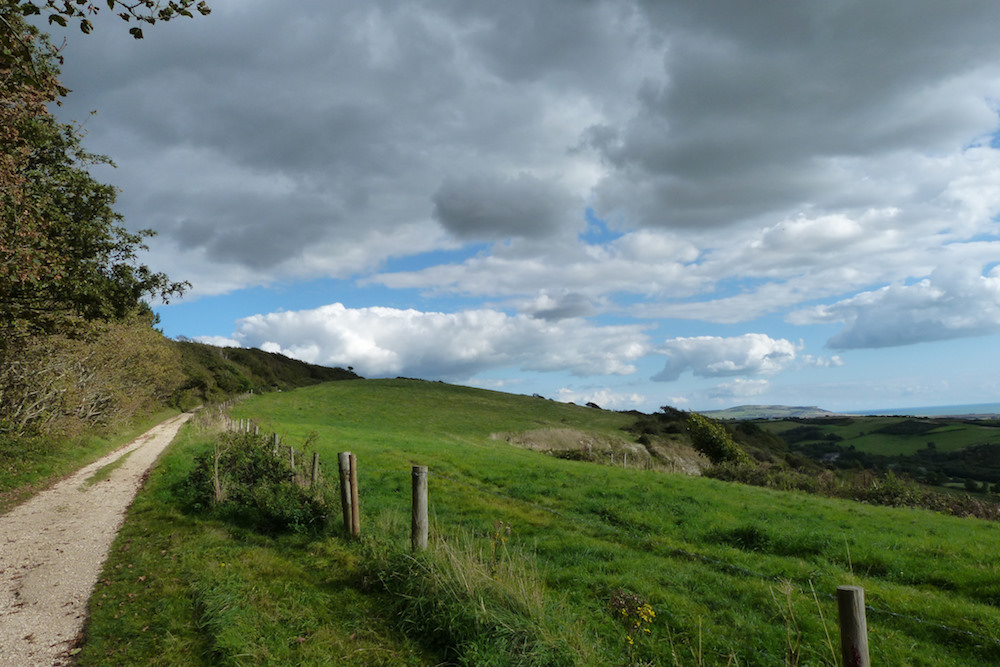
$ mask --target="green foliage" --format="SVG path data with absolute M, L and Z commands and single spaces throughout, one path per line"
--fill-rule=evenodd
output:
M 276 353 L 270 353 L 255 349 L 223 348 L 182 340 L 173 342 L 173 346 L 180 356 L 180 367 L 185 379 L 174 389 L 171 403 L 186 410 L 202 403 L 220 402 L 231 396 L 248 392 L 282 391 L 323 382 L 356 379 L 359 375 L 344 369 L 323 367 L 295 360 Z
M 521 549 L 508 547 L 501 529 L 495 528 L 489 539 L 467 534 L 433 541 L 426 552 L 415 554 L 397 550 L 377 541 L 369 541 L 366 557 L 384 590 L 391 595 L 393 615 L 400 630 L 419 640 L 453 664 L 475 666 L 538 665 L 570 665 L 582 663 L 581 649 L 573 648 L 553 625 L 561 621 L 549 611 L 543 584 L 538 575 L 534 557 Z
M 692 412 L 687 414 L 687 425 L 692 444 L 695 448 L 706 456 L 714 463 L 732 462 L 738 464 L 750 464 L 751 459 L 733 439 L 722 425 L 697 413 Z
M 166 22 L 178 16 L 193 17 L 195 11 L 202 15 L 209 15 L 212 11 L 204 0 L 169 0 L 166 4 L 152 0 L 106 0 L 107 7 L 126 22 L 134 21 L 151 25 L 159 21 Z M 89 17 L 99 11 L 100 7 L 89 0 L 29 0 L 20 3 L 20 10 L 26 15 L 37 15 L 48 11 L 47 20 L 49 25 L 67 26 L 68 20 L 79 19 L 79 27 L 83 33 L 88 34 L 92 31 L 93 25 Z M 136 39 L 143 39 L 143 30 L 138 27 L 133 27 L 128 31 Z M 15 7 L 18 3 L 11 0 L 4 0 Z
M 242 525 L 266 532 L 320 533 L 328 527 L 333 513 L 333 494 L 328 485 L 316 479 L 314 483 L 303 483 L 289 465 L 288 459 L 277 455 L 265 437 L 246 433 L 225 433 L 220 436 L 212 451 L 200 454 L 188 481 L 188 496 L 194 508 L 211 508 L 217 515 Z
M 1000 506 L 995 499 L 974 497 L 936 490 L 916 483 L 906 477 L 893 472 L 877 473 L 865 469 L 841 471 L 804 472 L 764 463 L 752 466 L 723 463 L 704 471 L 706 476 L 729 482 L 735 482 L 785 491 L 796 490 L 836 498 L 849 499 L 883 506 L 921 508 L 963 517 L 975 517 L 992 520 L 1000 520 Z M 985 489 L 975 480 L 967 480 L 962 484 L 967 491 L 974 492 Z
M 0 352 L 0 432 L 21 437 L 31 433 L 75 434 L 89 428 L 111 429 L 140 415 L 159 410 L 165 405 L 181 378 L 176 352 L 160 334 L 151 328 L 151 313 L 133 315 L 120 322 L 94 322 L 78 328 L 74 336 L 60 335 L 34 336 L 20 340 Z
M 66 92 L 58 83 L 57 53 L 38 31 L 25 23 L 16 4 L 0 3 L 0 51 L 4 57 L 0 67 L 0 89 L 5 103 L 0 108 L 3 129 L 0 133 L 0 303 L 0 353 L 8 352 L 17 341 L 34 334 L 71 333 L 87 320 L 121 320 L 136 310 L 144 297 L 153 296 L 166 300 L 183 292 L 187 284 L 177 283 L 139 263 L 137 257 L 151 231 L 130 232 L 123 226 L 121 217 L 114 209 L 116 188 L 97 182 L 87 170 L 90 165 L 110 162 L 107 158 L 84 151 L 77 128 L 57 122 L 46 106 Z
M 894 470 L 925 483 L 939 486 L 949 482 L 961 485 L 970 477 L 978 482 L 1000 483 L 1000 429 L 990 420 L 946 418 L 856 417 L 842 420 L 824 419 L 766 421 L 757 423 L 758 427 L 784 440 L 790 453 L 780 454 L 788 462 L 793 456 L 806 457 L 827 467 L 845 470 L 864 468 L 881 471 Z M 778 453 L 778 449 L 770 447 L 770 451 Z

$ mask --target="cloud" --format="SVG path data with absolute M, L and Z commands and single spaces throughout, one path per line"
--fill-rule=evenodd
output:
M 482 296 L 518 296 L 526 294 L 548 299 L 572 299 L 570 307 L 576 310 L 585 300 L 594 307 L 602 296 L 618 293 L 647 295 L 652 298 L 665 294 L 680 297 L 696 294 L 709 285 L 698 271 L 690 266 L 699 256 L 697 247 L 669 232 L 642 230 L 628 233 L 602 244 L 593 244 L 574 238 L 563 243 L 531 244 L 512 243 L 487 255 L 478 255 L 458 264 L 441 264 L 419 271 L 376 274 L 367 280 L 394 288 L 424 288 Z M 531 312 L 540 312 L 536 301 L 516 300 L 516 304 Z
M 846 326 L 828 341 L 827 346 L 839 350 L 888 347 L 990 334 L 1000 332 L 1000 267 L 995 267 L 986 275 L 968 265 L 936 270 L 931 276 L 912 284 L 894 284 L 872 291 L 868 291 L 830 305 L 823 305 L 797 312 L 791 316 L 793 322 L 802 324 L 843 322 Z
M 644 224 L 677 228 L 727 227 L 763 216 L 809 208 L 820 211 L 884 205 L 886 199 L 921 201 L 928 196 L 893 168 L 924 156 L 948 154 L 995 131 L 998 123 L 987 92 L 997 89 L 999 46 L 986 46 L 987 33 L 982 22 L 1000 19 L 998 8 L 981 1 L 967 13 L 925 3 L 918 19 L 910 5 L 775 7 L 753 16 L 694 3 L 643 3 L 651 24 L 662 32 L 666 46 L 662 71 L 651 73 L 637 98 L 639 106 L 629 120 L 595 126 L 589 143 L 611 167 L 597 189 L 599 211 L 620 210 Z
M 742 378 L 738 378 L 730 383 L 724 383 L 716 386 L 709 392 L 709 396 L 713 398 L 724 399 L 742 399 L 760 395 L 766 392 L 770 388 L 770 383 L 766 380 L 749 380 Z
M 571 196 L 559 185 L 522 173 L 512 178 L 479 175 L 473 176 L 449 177 L 432 197 L 435 217 L 448 231 L 460 238 L 476 240 L 487 239 L 504 239 L 512 237 L 543 238 L 569 227 L 583 225 L 582 202 L 573 202 Z
M 625 409 L 634 409 L 647 401 L 646 397 L 637 393 L 623 393 L 602 387 L 595 387 L 584 389 L 576 389 L 565 387 L 558 390 L 558 400 L 562 402 L 573 403 L 584 405 L 591 403 L 595 404 L 604 409 L 620 410 Z
M 235 348 L 239 348 L 243 347 L 242 343 L 236 340 L 222 336 L 196 336 L 193 340 L 196 342 L 224 348 L 228 347 Z
M 581 320 L 567 320 L 556 324 L 520 315 L 510 316 L 498 311 L 481 309 L 450 313 L 433 313 L 387 308 L 348 309 L 339 303 L 315 309 L 257 315 L 239 320 L 234 337 L 248 347 L 258 347 L 312 363 L 354 367 L 361 375 L 381 376 L 404 375 L 435 379 L 464 380 L 486 370 L 508 367 L 547 372 L 564 371 L 575 375 L 630 374 L 636 370 L 632 363 L 648 351 L 647 337 L 638 326 L 596 326 Z
M 108 11 L 97 17 L 99 37 L 66 34 L 64 81 L 75 91 L 58 111 L 63 119 L 86 119 L 87 149 L 112 156 L 121 169 L 97 172 L 122 190 L 120 207 L 130 228 L 155 228 L 148 264 L 194 284 L 194 296 L 320 278 L 400 290 L 424 290 L 425 303 L 444 294 L 494 301 L 463 313 L 350 310 L 331 321 L 356 321 L 355 331 L 314 314 L 301 334 L 275 319 L 247 325 L 247 339 L 372 368 L 463 375 L 503 358 L 526 367 L 556 366 L 581 372 L 632 367 L 632 351 L 598 339 L 598 331 L 646 344 L 638 324 L 619 331 L 596 327 L 578 318 L 609 314 L 633 322 L 671 318 L 736 324 L 800 309 L 786 320 L 794 325 L 845 323 L 829 344 L 836 349 L 896 345 L 997 332 L 991 273 L 946 281 L 948 267 L 994 262 L 1000 183 L 997 101 L 1000 97 L 1000 3 L 971 0 L 957 10 L 940 2 L 787 3 L 741 8 L 694 0 L 431 2 L 298 0 L 293 11 L 274 3 L 215 0 L 211 16 L 164 25 L 137 44 Z M 789 367 L 795 345 L 768 337 L 759 353 L 740 337 L 664 346 L 670 360 L 659 378 L 753 374 Z M 468 342 L 468 359 L 421 347 L 436 326 L 463 350 L 462 326 L 495 347 L 495 355 Z M 524 353 L 508 338 L 486 331 L 486 321 L 524 336 Z M 567 336 L 576 352 L 562 352 L 549 331 Z M 600 233 L 585 229 L 587 216 L 601 218 Z M 422 261 L 447 254 L 449 264 Z M 598 350 L 592 363 L 582 349 Z
M 669 339 L 658 347 L 657 351 L 669 356 L 665 369 L 655 376 L 653 380 L 669 382 L 678 380 L 683 372 L 690 370 L 697 377 L 719 377 L 747 375 L 773 374 L 786 368 L 796 359 L 797 347 L 786 339 L 773 339 L 764 334 L 751 333 L 740 336 L 727 338 L 708 336 Z

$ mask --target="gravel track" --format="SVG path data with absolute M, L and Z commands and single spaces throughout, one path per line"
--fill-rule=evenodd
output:
M 0 666 L 30 667 L 70 664 L 69 654 L 83 627 L 88 602 L 113 539 L 148 471 L 191 413 L 185 413 L 160 424 L 127 445 L 83 468 L 71 476 L 0 517 Z M 96 471 L 128 454 L 106 480 L 90 484 L 85 483 Z

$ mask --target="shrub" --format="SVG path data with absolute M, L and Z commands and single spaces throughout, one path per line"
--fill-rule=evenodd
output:
M 296 475 L 285 458 L 276 455 L 265 437 L 246 433 L 228 433 L 221 435 L 213 450 L 199 456 L 188 479 L 189 498 L 194 508 L 209 508 L 224 518 L 266 532 L 318 532 L 326 529 L 331 520 L 329 507 L 333 505 L 331 488 L 323 483 L 306 486 Z
M 687 425 L 693 446 L 700 452 L 709 458 L 712 463 L 732 462 L 738 464 L 750 464 L 751 459 L 732 438 L 723 426 L 697 413 L 692 412 L 687 415 Z

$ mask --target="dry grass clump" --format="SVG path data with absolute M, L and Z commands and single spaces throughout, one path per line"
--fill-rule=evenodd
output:
M 620 438 L 568 428 L 545 428 L 516 433 L 492 434 L 494 440 L 504 440 L 513 445 L 541 452 L 559 458 L 623 467 L 698 475 L 711 464 L 709 460 L 686 443 L 669 440 L 648 438 L 646 442 L 636 443 Z

